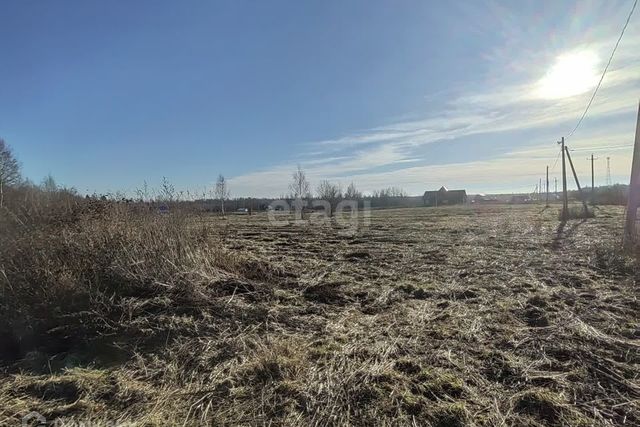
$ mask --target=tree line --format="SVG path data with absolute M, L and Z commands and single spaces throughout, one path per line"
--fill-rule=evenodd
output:
M 127 202 L 152 202 L 169 204 L 173 203 L 214 200 L 217 205 L 214 209 L 224 214 L 228 205 L 236 208 L 240 205 L 245 209 L 265 210 L 272 199 L 258 198 L 231 198 L 230 182 L 220 173 L 215 183 L 209 190 L 203 190 L 200 194 L 178 191 L 167 178 L 163 177 L 159 189 L 150 190 L 145 180 L 142 187 L 135 190 L 135 195 L 132 199 L 121 193 L 111 193 L 103 195 L 94 194 L 86 197 Z M 292 175 L 287 194 L 279 198 L 307 204 L 312 200 L 325 200 L 331 207 L 331 214 L 340 200 L 369 201 L 372 207 L 394 206 L 408 195 L 402 188 L 392 186 L 364 194 L 358 190 L 354 182 L 349 183 L 344 190 L 340 183 L 322 179 L 313 190 L 306 173 L 299 164 Z M 70 195 L 79 196 L 74 188 L 58 187 L 55 179 L 49 174 L 38 186 L 22 177 L 20 164 L 6 141 L 0 138 L 0 209 L 6 204 L 8 191 L 20 188 L 41 191 L 45 193 L 64 192 Z
M 337 204 L 342 200 L 361 201 L 369 201 L 372 207 L 384 207 L 397 205 L 401 205 L 404 199 L 408 197 L 407 193 L 400 187 L 391 186 L 379 190 L 375 190 L 370 194 L 364 194 L 358 190 L 354 182 L 352 182 L 343 190 L 340 183 L 327 180 L 321 180 L 316 188 L 315 193 L 311 192 L 311 185 L 303 168 L 299 164 L 292 175 L 292 180 L 289 186 L 289 193 L 288 197 L 282 197 L 297 201 L 307 202 L 315 198 L 328 202 L 330 206 L 330 215 L 332 215 Z

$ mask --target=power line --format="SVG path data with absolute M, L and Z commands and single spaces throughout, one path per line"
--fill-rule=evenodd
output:
M 635 0 L 631 10 L 622 29 L 621 33 L 615 45 L 607 63 L 596 87 L 584 111 L 577 124 L 569 134 L 567 138 L 571 137 L 578 128 L 582 122 L 586 115 L 601 85 L 604 78 L 613 59 L 615 53 L 623 36 L 632 16 L 638 2 L 638 0 Z
M 626 148 L 633 147 L 633 144 L 626 144 L 624 145 L 613 145 L 609 146 L 589 147 L 583 148 L 571 149 L 569 150 L 579 152 L 582 151 L 602 151 L 613 150 L 622 148 Z M 552 173 L 557 165 L 560 157 L 561 151 L 559 151 L 552 166 L 549 170 L 550 173 Z
M 562 152 L 563 151 L 559 151 L 554 163 L 551 169 L 551 171 L 552 173 L 555 168 L 557 164 L 560 157 L 560 155 Z
M 627 144 L 625 145 L 619 145 L 605 146 L 591 147 L 579 148 L 571 149 L 571 151 L 599 151 L 616 150 L 625 148 L 629 148 L 634 146 L 634 144 Z

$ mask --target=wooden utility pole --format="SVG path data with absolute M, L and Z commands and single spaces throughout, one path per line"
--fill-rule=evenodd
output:
M 595 200 L 594 178 L 594 160 L 595 160 L 599 159 L 594 157 L 593 153 L 590 158 L 591 164 L 591 194 L 590 192 L 591 200 L 591 204 L 594 204 Z
M 588 211 L 588 209 L 587 204 L 582 191 L 575 169 L 570 156 L 569 151 L 567 147 L 565 147 L 565 149 L 573 175 L 580 195 L 580 198 L 583 204 L 585 212 L 585 215 Z
M 542 180 L 540 177 L 539 181 L 538 192 L 538 200 L 542 200 Z
M 565 219 L 568 214 L 568 200 L 567 187 L 566 172 L 565 149 L 565 139 L 563 136 L 560 141 L 562 153 L 562 179 L 563 197 L 563 201 L 562 218 Z
M 637 239 L 636 228 L 637 210 L 640 205 L 640 104 L 639 104 L 636 128 L 634 150 L 629 189 L 628 204 L 626 214 L 626 219 L 624 237 L 624 246 L 629 249 L 634 247 Z
M 549 204 L 549 167 L 547 164 L 546 169 L 546 205 L 548 208 Z

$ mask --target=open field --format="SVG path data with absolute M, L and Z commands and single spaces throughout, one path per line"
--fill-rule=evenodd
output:
M 4 324 L 3 379 L 0 389 L 0 425 L 16 423 L 29 411 L 38 411 L 49 419 L 129 422 L 139 425 L 423 425 L 442 426 L 640 425 L 640 323 L 636 266 L 616 249 L 621 239 L 622 208 L 599 207 L 596 218 L 558 223 L 558 207 L 526 206 L 480 206 L 476 207 L 373 210 L 370 224 L 352 235 L 332 226 L 272 226 L 265 215 L 217 217 L 137 216 L 124 213 L 87 216 L 55 229 L 37 230 L 14 238 L 11 249 L 3 249 L 0 279 L 4 300 L 0 313 Z

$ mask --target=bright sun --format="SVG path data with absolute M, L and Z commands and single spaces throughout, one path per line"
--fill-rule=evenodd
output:
M 566 54 L 558 57 L 555 63 L 545 76 L 538 83 L 536 91 L 536 95 L 541 98 L 548 99 L 556 99 L 569 97 L 584 93 L 594 87 L 597 83 L 599 78 L 596 68 L 598 61 L 597 55 L 590 51 L 584 50 Z

